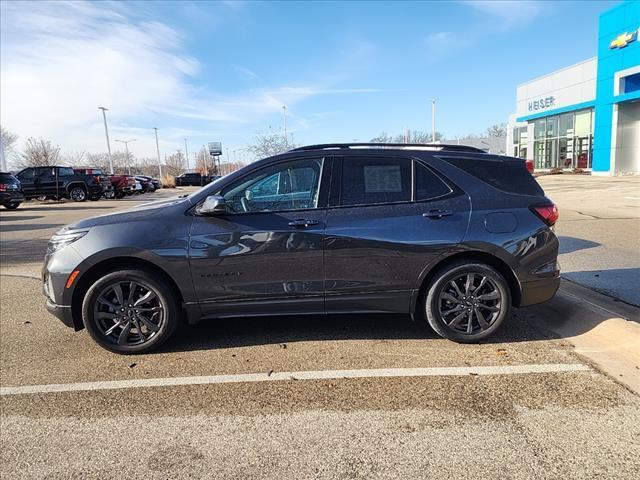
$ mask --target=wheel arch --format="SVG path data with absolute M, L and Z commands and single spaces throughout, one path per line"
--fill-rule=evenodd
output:
M 88 188 L 87 188 L 86 184 L 80 181 L 75 181 L 70 183 L 66 186 L 66 190 L 68 194 L 69 194 L 72 189 L 76 187 L 80 187 L 86 192 L 88 192 Z
M 103 260 L 93 265 L 79 278 L 72 295 L 71 306 L 73 324 L 76 331 L 83 329 L 84 325 L 82 319 L 82 302 L 86 293 L 90 287 L 96 280 L 110 272 L 114 271 L 134 268 L 138 268 L 155 273 L 163 278 L 177 295 L 177 301 L 181 307 L 184 303 L 184 298 L 181 290 L 173 279 L 166 271 L 156 264 L 150 261 L 136 257 L 120 256 Z
M 522 296 L 521 286 L 514 272 L 508 264 L 497 256 L 487 252 L 479 251 L 465 251 L 450 255 L 427 267 L 420 283 L 420 287 L 412 297 L 411 314 L 414 319 L 418 313 L 417 309 L 424 296 L 427 287 L 439 272 L 454 263 L 462 261 L 477 262 L 486 264 L 496 269 L 506 279 L 511 295 L 512 305 L 516 307 L 520 305 Z

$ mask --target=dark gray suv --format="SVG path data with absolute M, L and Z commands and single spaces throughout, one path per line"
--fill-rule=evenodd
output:
M 559 286 L 558 240 L 552 228 L 559 214 L 520 159 L 498 156 L 465 146 L 385 144 L 333 144 L 302 147 L 255 163 L 217 180 L 187 197 L 151 203 L 113 214 L 83 220 L 60 230 L 51 238 L 42 273 L 48 310 L 77 331 L 86 327 L 95 341 L 108 350 L 121 353 L 149 352 L 169 338 L 179 323 L 227 317 L 348 313 L 402 313 L 431 326 L 439 335 L 460 342 L 476 342 L 492 334 L 507 319 L 511 306 L 525 306 L 551 299 Z

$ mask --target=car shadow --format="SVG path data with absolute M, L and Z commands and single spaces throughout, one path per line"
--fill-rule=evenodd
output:
M 559 254 L 564 254 L 571 253 L 582 250 L 586 249 L 593 248 L 600 246 L 602 244 L 595 242 L 579 238 L 567 236 L 559 236 Z
M 4 215 L 5 212 L 1 212 L 4 214 L 0 216 L 0 222 L 15 221 L 26 221 L 39 219 L 44 217 L 42 215 L 38 216 L 34 215 L 30 216 L 20 215 Z
M 221 349 L 265 345 L 273 345 L 312 341 L 314 342 L 356 340 L 443 340 L 435 332 L 425 325 L 414 323 L 408 315 L 390 314 L 345 314 L 343 315 L 309 315 L 274 317 L 248 317 L 228 319 L 206 320 L 194 325 L 182 327 L 169 342 L 159 349 L 158 353 Z M 491 337 L 478 343 L 483 344 L 496 344 L 531 341 L 548 340 L 553 337 L 550 333 L 537 329 L 533 324 L 523 321 L 518 309 L 501 329 Z
M 40 238 L 38 239 L 8 240 L 2 240 L 0 247 L 0 256 L 2 266 L 14 265 L 37 262 L 42 262 L 46 253 L 47 246 L 49 238 Z
M 49 204 L 51 205 L 44 204 L 37 206 L 21 206 L 20 211 L 30 212 L 35 211 L 51 211 L 52 209 L 56 211 L 62 211 L 71 210 L 75 211 L 82 210 L 97 210 L 112 209 L 112 206 L 86 206 L 82 204 L 74 204 L 78 206 L 59 206 L 62 204 L 56 203 Z
M 6 224 L 2 223 L 4 224 L 0 224 L 0 232 L 27 231 L 40 230 L 47 229 L 58 228 L 64 225 L 64 223 L 46 224 Z

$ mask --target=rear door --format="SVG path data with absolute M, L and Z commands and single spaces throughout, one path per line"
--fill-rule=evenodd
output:
M 421 161 L 402 156 L 366 155 L 359 152 L 336 159 L 325 232 L 325 304 L 328 313 L 346 311 L 377 312 L 409 312 L 412 291 L 419 287 L 419 279 L 426 267 L 440 255 L 452 249 L 462 240 L 468 224 L 470 209 L 469 197 Z

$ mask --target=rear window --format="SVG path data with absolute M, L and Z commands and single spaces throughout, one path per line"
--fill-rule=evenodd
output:
M 18 182 L 18 181 L 13 175 L 6 173 L 0 173 L 0 183 L 7 184 L 14 184 Z
M 444 160 L 452 164 L 497 189 L 506 192 L 525 195 L 543 196 L 544 192 L 532 176 L 527 170 L 524 161 L 507 160 L 505 161 L 493 161 L 464 157 L 440 157 Z

